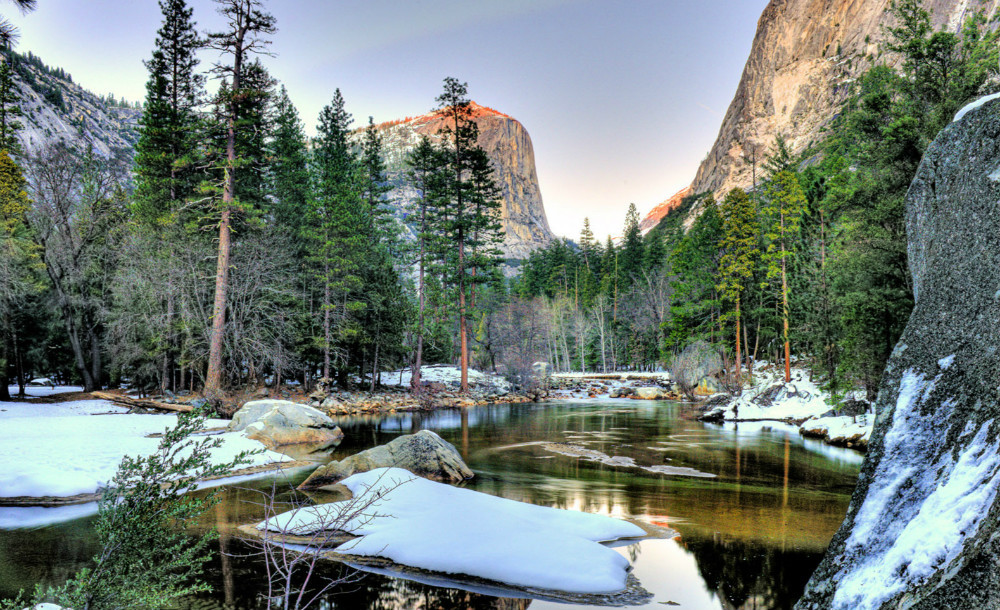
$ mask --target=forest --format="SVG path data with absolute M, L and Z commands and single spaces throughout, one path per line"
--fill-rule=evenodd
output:
M 0 375 L 21 388 L 34 376 L 49 375 L 92 389 L 125 383 L 150 392 L 202 391 L 209 396 L 293 379 L 307 387 L 322 379 L 374 389 L 382 371 L 439 362 L 492 370 L 526 383 L 538 361 L 566 371 L 644 370 L 665 367 L 696 340 L 710 343 L 739 372 L 761 361 L 787 364 L 793 355 L 808 363 L 834 393 L 862 388 L 870 399 L 913 304 L 906 250 L 904 195 L 925 147 L 961 106 L 996 82 L 997 34 L 981 13 L 970 16 L 959 34 L 932 31 L 929 15 L 916 0 L 893 3 L 898 25 L 888 31 L 889 42 L 851 92 L 823 142 L 795 155 L 780 137 L 768 147 L 744 145 L 755 180 L 749 192 L 695 193 L 644 236 L 635 204 L 629 206 L 620 238 L 600 240 L 586 221 L 577 240 L 557 240 L 523 261 L 504 261 L 500 254 L 499 194 L 488 159 L 478 144 L 466 84 L 448 77 L 434 109 L 448 118 L 436 142 L 425 138 L 409 156 L 407 182 L 421 195 L 405 217 L 412 240 L 390 214 L 380 136 L 370 117 L 367 127 L 356 127 L 338 88 L 316 121 L 316 138 L 310 138 L 285 88 L 268 73 L 264 60 L 277 24 L 256 2 L 249 11 L 222 2 L 228 27 L 202 35 L 184 1 L 162 1 L 163 21 L 147 65 L 148 79 L 133 164 L 124 155 L 107 158 L 55 142 L 33 151 L 20 149 L 19 98 L 9 51 L 0 73 L 0 187 L 3 191 L 0 251 Z M 202 67 L 197 51 L 215 49 L 219 61 Z M 0 383 L 0 399 L 9 399 L 6 383 Z M 899 70 L 886 62 L 901 56 Z

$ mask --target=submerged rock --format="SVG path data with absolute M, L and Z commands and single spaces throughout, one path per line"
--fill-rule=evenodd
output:
M 396 467 L 405 469 L 421 477 L 442 482 L 457 483 L 472 478 L 474 474 L 465 463 L 455 447 L 430 430 L 422 430 L 415 434 L 401 436 L 388 443 L 361 452 L 338 462 L 334 461 L 320 467 L 300 485 L 300 489 L 312 489 L 326 485 L 334 484 L 351 475 L 384 467 Z
M 916 304 L 907 326 L 888 363 L 876 403 L 877 418 L 868 453 L 846 518 L 796 608 L 800 610 L 905 608 L 915 610 L 1000 608 L 1000 405 L 998 399 L 1000 353 L 1000 101 L 990 102 L 944 129 L 926 153 L 907 196 L 908 249 Z
M 306 443 L 316 445 L 317 450 L 328 447 L 339 442 L 344 436 L 342 431 L 329 416 L 310 406 L 283 400 L 259 400 L 248 402 L 235 413 L 232 421 L 227 428 L 231 431 L 245 430 L 246 437 L 261 442 L 269 448 Z

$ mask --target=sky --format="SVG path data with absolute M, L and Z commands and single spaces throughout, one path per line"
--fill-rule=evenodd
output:
M 264 65 L 287 89 L 311 134 L 319 112 L 339 87 L 358 127 L 372 115 L 377 123 L 431 111 L 447 75 L 468 83 L 470 98 L 519 119 L 532 138 L 539 182 L 550 226 L 557 235 L 576 238 L 587 216 L 597 236 L 620 235 L 628 203 L 635 203 L 642 215 L 689 183 L 716 137 L 746 61 L 765 0 L 317 0 L 269 0 L 264 5 L 276 18 L 278 27 Z M 0 13 L 20 28 L 19 52 L 32 51 L 50 66 L 66 69 L 85 89 L 134 101 L 143 99 L 147 74 L 142 62 L 149 57 L 162 16 L 155 0 L 39 0 L 37 10 L 22 17 L 10 3 L 0 3 Z M 222 25 L 212 0 L 190 0 L 199 29 L 212 31 Z M 205 69 L 219 56 L 207 51 L 202 56 Z

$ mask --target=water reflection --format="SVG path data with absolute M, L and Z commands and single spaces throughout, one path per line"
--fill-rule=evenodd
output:
M 435 430 L 458 448 L 477 475 L 467 486 L 490 494 L 532 503 L 635 519 L 676 530 L 678 538 L 649 540 L 615 549 L 633 560 L 635 577 L 653 596 L 644 607 L 659 608 L 672 601 L 687 609 L 784 609 L 792 606 L 845 514 L 861 459 L 859 454 L 803 439 L 782 425 L 762 424 L 707 426 L 698 422 L 682 406 L 671 403 L 604 402 L 498 406 L 425 413 L 405 413 L 384 417 L 356 416 L 340 418 L 346 439 L 332 452 L 335 459 L 424 428 Z M 261 598 L 266 592 L 261 563 L 233 533 L 234 527 L 263 518 L 258 491 L 271 489 L 268 481 L 225 489 L 223 502 L 203 520 L 203 527 L 216 527 L 224 534 L 208 574 L 217 591 L 185 603 L 184 608 L 262 608 Z M 89 518 L 49 528 L 0 532 L 0 597 L 40 581 L 57 583 L 82 566 L 95 550 Z M 500 591 L 462 589 L 437 580 L 421 582 L 389 574 L 365 573 L 360 580 L 324 597 L 321 608 L 566 608 L 552 601 L 520 599 Z M 668 476 L 633 468 L 593 462 L 548 452 L 540 442 L 573 444 L 615 456 L 631 457 L 638 466 L 666 465 L 691 468 L 716 475 L 713 479 Z M 331 562 L 324 564 L 322 577 L 339 577 L 346 567 Z M 291 501 L 294 480 L 279 489 L 279 500 Z M 320 493 L 313 499 L 327 501 L 339 498 Z

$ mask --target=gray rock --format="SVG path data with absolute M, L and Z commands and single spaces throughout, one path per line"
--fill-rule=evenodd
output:
M 908 246 L 916 303 L 906 328 L 886 367 L 875 405 L 877 422 L 847 516 L 796 608 L 800 610 L 854 608 L 926 610 L 1000 608 L 1000 405 L 998 399 L 1000 328 L 1000 171 L 1000 102 L 993 101 L 944 129 L 928 150 L 907 195 Z
M 331 462 L 319 468 L 300 485 L 300 489 L 311 489 L 336 483 L 353 474 L 383 467 L 396 467 L 403 468 L 419 476 L 442 482 L 457 483 L 473 477 L 473 473 L 464 462 L 455 447 L 430 430 L 422 430 L 416 434 L 401 436 L 388 443 L 361 452 L 338 462 Z
M 280 400 L 258 400 L 247 403 L 237 411 L 228 427 L 230 431 L 246 430 L 247 437 L 259 441 L 269 448 L 306 443 L 316 445 L 317 449 L 327 447 L 340 441 L 344 434 L 331 418 L 317 409 L 302 404 Z

